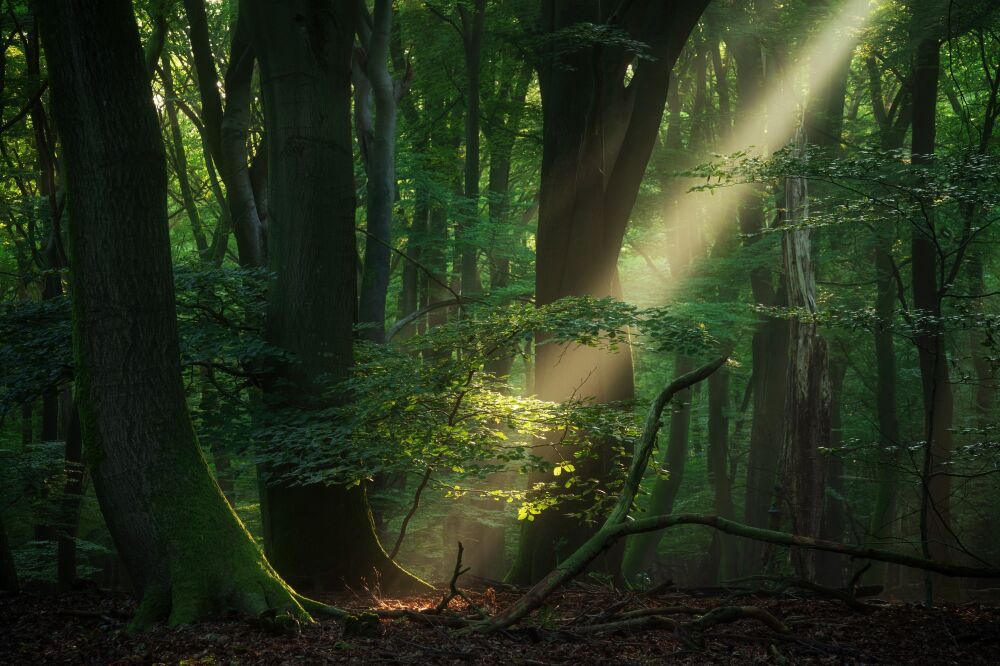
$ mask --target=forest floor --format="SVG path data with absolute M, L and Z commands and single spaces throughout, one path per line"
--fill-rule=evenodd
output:
M 929 610 L 915 605 L 868 600 L 871 610 L 852 610 L 839 601 L 766 595 L 730 598 L 670 590 L 656 596 L 624 593 L 596 585 L 576 584 L 552 597 L 547 608 L 534 616 L 529 627 L 490 636 L 460 634 L 455 630 L 407 620 L 382 621 L 378 637 L 345 637 L 342 625 L 332 620 L 280 631 L 265 621 L 225 620 L 178 628 L 161 627 L 141 634 L 128 634 L 125 626 L 135 606 L 126 595 L 93 589 L 56 596 L 30 594 L 0 596 L 0 664 L 163 664 L 193 666 L 232 664 L 522 664 L 526 665 L 659 664 L 1000 664 L 1000 607 L 975 603 L 947 605 Z M 666 606 L 707 609 L 728 605 L 755 606 L 766 609 L 790 629 L 780 634 L 751 619 L 715 626 L 703 633 L 703 646 L 693 646 L 669 629 L 640 629 L 597 634 L 570 633 L 567 629 L 592 622 L 606 612 Z M 433 608 L 441 597 L 380 598 L 370 594 L 341 595 L 327 600 L 347 608 Z M 472 602 L 493 613 L 517 597 L 515 589 L 470 591 Z M 455 599 L 450 608 L 461 614 L 465 602 Z

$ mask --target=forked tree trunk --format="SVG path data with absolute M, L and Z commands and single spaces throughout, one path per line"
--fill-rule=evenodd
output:
M 359 322 L 368 326 L 361 334 L 377 344 L 385 343 L 386 300 L 389 285 L 392 214 L 396 193 L 395 160 L 397 102 L 410 82 L 406 79 L 394 82 L 388 68 L 390 38 L 393 14 L 390 0 L 376 0 L 369 32 L 367 10 L 363 2 L 359 7 L 365 14 L 360 33 L 364 52 L 353 62 L 355 90 L 355 112 L 360 149 L 367 176 L 366 190 L 367 194 L 365 253 L 359 302 Z
M 72 251 L 74 331 L 79 410 L 86 459 L 109 531 L 142 599 L 133 627 L 168 618 L 173 623 L 189 622 L 230 610 L 257 614 L 269 608 L 287 608 L 299 616 L 306 616 L 291 591 L 271 568 L 213 481 L 191 426 L 181 375 L 167 218 L 164 150 L 146 75 L 132 5 L 125 1 L 45 0 L 40 15 L 58 124 L 61 130 L 72 215 L 70 238 Z
M 265 339 L 294 355 L 298 362 L 280 367 L 267 393 L 272 408 L 301 408 L 312 404 L 317 377 L 344 378 L 353 364 L 353 327 L 356 311 L 355 197 L 350 114 L 351 55 L 358 3 L 344 0 L 327 5 L 306 2 L 274 3 L 269 0 L 248 0 L 244 5 L 261 71 L 268 161 L 269 213 L 268 260 L 274 278 L 269 291 Z M 416 581 L 390 560 L 377 539 L 363 486 L 350 489 L 345 485 L 295 484 L 279 479 L 281 469 L 262 469 L 261 507 L 267 556 L 292 585 L 316 589 L 375 582 L 380 573 L 383 590 Z
M 630 83 L 623 82 L 630 57 L 614 48 L 597 46 L 571 54 L 544 53 L 539 78 L 543 107 L 543 150 L 537 247 L 536 302 L 541 306 L 568 296 L 614 296 L 618 258 L 628 221 L 661 121 L 672 66 L 707 3 L 699 2 L 639 2 L 623 5 L 624 15 L 613 17 L 650 46 L 655 59 L 638 61 Z M 536 390 L 540 398 L 562 402 L 574 396 L 606 403 L 632 399 L 634 392 L 630 348 L 616 354 L 578 346 L 539 345 L 536 363 Z M 519 582 L 534 582 L 583 542 L 591 531 L 565 514 L 581 508 L 566 506 L 544 512 L 523 528 L 519 553 L 509 578 Z M 565 3 L 550 0 L 542 6 L 542 31 L 552 34 L 581 22 L 604 23 L 616 9 L 596 1 Z M 595 458 L 578 465 L 578 476 L 607 480 L 611 462 L 608 448 L 598 444 Z M 608 571 L 618 574 L 620 554 L 604 563 Z

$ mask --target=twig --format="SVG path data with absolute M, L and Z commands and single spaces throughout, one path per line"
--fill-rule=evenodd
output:
M 404 539 L 408 525 L 418 508 L 421 495 L 429 480 L 434 469 L 428 466 L 415 492 L 413 502 L 408 512 L 401 523 L 400 530 L 395 543 L 389 555 L 389 558 L 395 560 Z
M 487 613 L 480 608 L 461 590 L 457 586 L 457 581 L 459 577 L 471 569 L 468 567 L 462 568 L 462 556 L 464 551 L 464 547 L 462 543 L 458 541 L 458 550 L 453 575 L 449 583 L 449 590 L 444 596 L 434 610 L 436 613 L 440 613 L 446 609 L 453 598 L 458 597 L 464 600 L 468 606 L 477 612 L 483 618 L 487 617 Z

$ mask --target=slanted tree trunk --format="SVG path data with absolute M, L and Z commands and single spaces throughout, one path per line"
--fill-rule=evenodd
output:
M 786 420 L 783 464 L 787 471 L 783 483 L 788 493 L 792 522 L 795 533 L 811 537 L 818 536 L 821 528 L 825 495 L 827 465 L 822 451 L 830 448 L 830 411 L 831 401 L 827 344 L 818 332 L 816 321 L 809 319 L 817 313 L 815 271 L 811 253 L 809 228 L 800 226 L 808 221 L 808 197 L 805 177 L 792 176 L 785 179 L 785 212 L 788 229 L 784 234 L 782 244 L 789 305 L 799 309 L 805 315 L 793 317 L 789 323 L 791 348 L 786 403 Z M 793 561 L 800 577 L 811 579 L 815 577 L 815 553 L 796 552 Z M 800 130 L 795 140 L 795 155 L 802 156 L 805 151 L 805 138 Z
M 708 2 L 636 2 L 623 5 L 625 12 L 613 18 L 650 46 L 654 59 L 634 62 L 635 73 L 626 86 L 624 78 L 630 57 L 614 47 L 596 46 L 570 54 L 542 53 L 539 79 L 543 105 L 543 151 L 538 230 L 536 238 L 536 303 L 545 305 L 567 296 L 613 296 L 618 259 L 628 221 L 661 122 L 671 67 Z M 633 398 L 631 354 L 627 346 L 617 354 L 578 346 L 539 345 L 536 363 L 536 392 L 542 399 L 562 401 L 574 396 L 605 403 Z M 520 582 L 536 581 L 587 538 L 590 531 L 567 515 L 572 506 L 549 510 L 524 526 L 518 555 L 510 578 Z M 612 19 L 613 6 L 596 1 L 565 3 L 549 0 L 542 7 L 542 31 L 549 35 L 582 22 L 603 23 Z M 607 479 L 611 462 L 608 449 L 599 445 L 597 458 L 579 466 L 577 473 L 584 478 Z M 605 567 L 617 574 L 619 565 L 609 560 Z
M 692 389 L 688 387 L 678 392 L 670 402 L 671 411 L 668 441 L 659 465 L 669 473 L 666 479 L 657 477 L 646 508 L 647 515 L 663 515 L 672 513 L 675 501 L 683 481 L 688 452 L 691 414 Z M 628 582 L 636 582 L 640 574 L 648 569 L 655 560 L 662 533 L 644 533 L 629 540 L 622 566 L 623 574 Z M 675 376 L 682 376 L 695 369 L 692 359 L 680 353 L 675 362 Z
M 269 608 L 287 608 L 297 615 L 307 617 L 291 591 L 273 571 L 213 481 L 191 426 L 181 374 L 167 219 L 164 151 L 130 2 L 123 1 L 44 0 L 40 16 L 57 119 L 62 134 L 72 220 L 69 234 L 72 247 L 74 340 L 80 421 L 86 458 L 101 508 L 117 549 L 142 600 L 133 627 L 168 618 L 173 623 L 189 622 L 231 610 L 255 615 Z
M 293 354 L 298 363 L 280 366 L 267 392 L 272 409 L 299 409 L 313 404 L 317 378 L 345 378 L 353 363 L 353 325 L 355 320 L 357 283 L 355 240 L 355 203 L 350 114 L 351 54 L 358 5 L 354 1 L 336 2 L 330 7 L 302 2 L 278 5 L 268 0 L 249 0 L 244 6 L 261 72 L 268 161 L 268 264 L 275 277 L 269 289 L 265 338 L 272 344 Z M 383 589 L 414 581 L 388 558 L 377 539 L 363 486 L 296 484 L 278 478 L 280 469 L 263 469 L 261 506 L 267 555 L 277 569 L 291 584 L 313 589 L 374 582 L 379 571 Z
M 208 259 L 209 245 L 204 232 L 201 218 L 193 194 L 188 176 L 188 168 L 185 150 L 178 117 L 176 92 L 174 88 L 172 66 L 169 51 L 163 50 L 161 56 L 161 78 L 165 97 L 164 104 L 171 142 L 170 151 L 179 187 L 184 208 L 188 216 L 199 257 L 203 260 Z

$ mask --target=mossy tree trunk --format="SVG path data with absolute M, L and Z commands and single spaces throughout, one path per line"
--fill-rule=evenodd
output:
M 299 1 L 279 4 L 264 0 L 249 0 L 243 4 L 260 66 L 268 162 L 268 261 L 275 278 L 269 289 L 266 334 L 268 342 L 293 354 L 299 362 L 279 368 L 268 389 L 268 403 L 276 409 L 301 407 L 313 399 L 316 377 L 344 378 L 353 364 L 353 327 L 356 315 L 355 192 L 351 132 L 351 54 L 359 5 L 351 0 L 322 4 Z M 348 489 L 345 485 L 293 484 L 278 479 L 273 470 L 263 470 L 261 506 L 267 556 L 292 585 L 313 589 L 381 582 L 383 589 L 411 585 L 416 581 L 387 557 L 377 538 L 363 487 Z
M 134 628 L 167 618 L 175 625 L 228 611 L 255 613 L 277 607 L 307 617 L 288 586 L 275 573 L 223 497 L 206 464 L 191 426 L 182 383 L 167 218 L 165 156 L 131 4 L 126 1 L 44 0 L 40 14 L 58 125 L 62 136 L 71 214 L 70 237 L 78 408 L 86 460 L 93 477 L 98 500 L 117 549 L 142 599 Z

